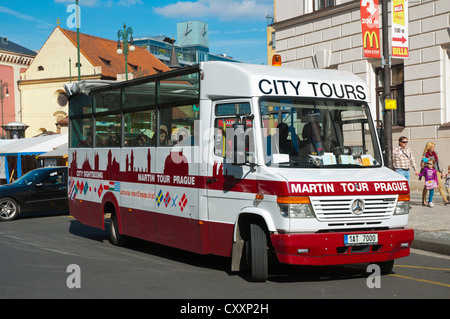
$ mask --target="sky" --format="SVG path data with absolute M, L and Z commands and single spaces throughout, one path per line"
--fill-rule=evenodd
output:
M 79 0 L 81 16 L 80 27 L 80 32 L 117 41 L 117 31 L 123 28 L 124 23 L 132 27 L 134 38 L 162 35 L 177 39 L 177 23 L 187 21 L 201 21 L 207 23 L 209 28 L 209 48 L 211 54 L 224 54 L 242 62 L 257 64 L 267 64 L 266 35 L 266 15 L 273 15 L 273 0 L 139 0 Z M 73 26 L 74 10 L 70 10 L 76 0 L 44 0 L 40 1 L 30 0 L 0 0 L 0 36 L 5 37 L 18 44 L 32 50 L 39 50 L 57 25 L 58 18 L 63 29 L 77 30 Z

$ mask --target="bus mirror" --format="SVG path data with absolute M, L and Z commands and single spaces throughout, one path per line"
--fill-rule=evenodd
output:
M 245 163 L 245 124 L 235 123 L 233 126 L 234 131 L 233 140 L 233 165 L 244 165 Z
M 226 143 L 226 162 L 231 164 L 240 166 L 250 164 L 250 166 L 254 166 L 252 163 L 256 160 L 254 159 L 253 130 L 253 124 L 251 123 L 255 117 L 252 115 L 248 115 L 241 119 L 237 119 L 233 126 L 226 129 L 225 137 Z
M 235 165 L 245 165 L 245 133 L 244 128 L 245 128 L 244 124 L 236 123 L 233 126 L 226 129 L 226 162 Z

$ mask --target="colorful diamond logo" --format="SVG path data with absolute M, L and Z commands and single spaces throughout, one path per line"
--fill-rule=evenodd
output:
M 183 195 L 180 201 L 179 200 L 179 205 L 182 212 L 183 212 L 184 209 L 187 204 L 188 201 L 186 196 L 184 193 Z
M 160 190 L 156 198 L 156 202 L 158 206 L 159 207 L 163 199 L 163 195 L 162 190 Z
M 169 192 L 167 192 L 164 200 L 165 205 L 166 209 L 171 199 Z
M 103 191 L 103 186 L 101 183 L 100 185 L 97 193 L 100 198 Z

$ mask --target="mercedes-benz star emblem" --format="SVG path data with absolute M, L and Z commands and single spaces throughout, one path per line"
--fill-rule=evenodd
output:
M 361 215 L 363 212 L 365 208 L 365 204 L 363 200 L 361 199 L 355 199 L 351 204 L 351 210 L 353 214 L 357 215 Z

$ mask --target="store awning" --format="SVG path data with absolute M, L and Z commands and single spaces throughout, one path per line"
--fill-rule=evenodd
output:
M 49 158 L 62 157 L 64 158 L 68 156 L 68 143 L 66 143 L 64 144 L 53 149 L 53 150 L 39 155 L 40 158 Z
M 32 155 L 40 155 L 52 151 L 56 148 L 68 143 L 68 134 L 55 134 L 53 135 L 48 135 L 29 138 L 6 140 L 0 140 L 0 157 L 4 157 L 4 169 L 0 170 L 0 172 L 5 172 L 5 178 L 9 184 L 9 174 L 8 161 L 6 158 L 9 156 L 18 156 L 17 165 L 17 175 L 18 177 L 22 176 L 21 156 Z
M 55 148 L 67 143 L 68 143 L 68 134 L 56 134 L 52 135 L 49 135 L 30 138 L 26 138 L 13 140 L 3 140 L 6 141 L 12 141 L 4 144 L 0 144 L 0 156 L 21 155 L 37 155 L 45 153 L 51 151 Z

